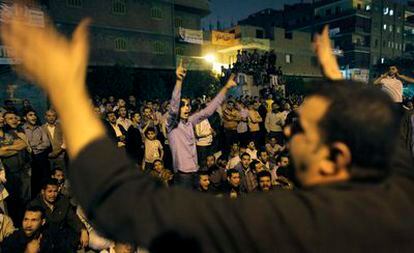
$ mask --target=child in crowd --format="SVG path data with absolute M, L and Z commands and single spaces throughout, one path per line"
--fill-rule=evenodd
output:
M 163 158 L 164 153 L 163 151 L 163 147 L 160 141 L 156 139 L 156 132 L 154 128 L 150 127 L 147 127 L 144 132 L 145 136 L 144 144 L 145 150 L 144 159 L 142 168 L 147 171 L 153 168 L 153 164 L 155 160 L 159 159 L 162 160 Z

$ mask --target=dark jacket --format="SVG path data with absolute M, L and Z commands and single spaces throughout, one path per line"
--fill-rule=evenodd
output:
M 81 229 L 85 228 L 83 224 L 75 213 L 74 208 L 70 203 L 68 198 L 60 194 L 56 200 L 55 206 L 53 211 L 45 204 L 40 194 L 36 198 L 29 203 L 30 206 L 39 206 L 43 207 L 46 212 L 46 217 L 47 229 L 52 233 L 59 233 L 64 230 L 71 229 L 76 233 L 80 233 Z
M 144 156 L 144 145 L 141 134 L 139 129 L 135 128 L 134 126 L 130 126 L 128 129 L 126 137 L 126 151 L 130 158 L 134 160 L 136 163 L 141 164 Z
M 164 189 L 149 176 L 128 169 L 132 164 L 123 152 L 116 149 L 107 138 L 90 143 L 73 162 L 69 174 L 77 198 L 97 228 L 116 241 L 133 241 L 142 246 L 162 252 L 181 252 L 190 243 L 193 247 L 193 252 L 247 252 L 251 253 L 260 252 L 414 252 L 414 242 L 413 238 L 414 222 L 412 215 L 414 211 L 414 177 L 395 175 L 383 182 L 347 182 L 291 191 L 273 191 L 267 194 L 252 194 L 232 201 L 177 188 Z M 414 168 L 410 163 L 407 168 Z M 405 158 L 404 163 L 409 163 Z
M 27 245 L 29 242 L 33 240 L 34 236 L 28 238 L 22 230 L 16 230 L 14 233 L 5 238 L 3 242 L 1 244 L 1 252 L 4 253 L 24 253 Z M 48 233 L 42 232 L 42 237 L 40 243 L 40 253 L 58 253 L 58 251 L 54 250 L 54 247 L 50 239 L 50 237 Z M 38 238 L 38 235 L 36 235 L 36 238 Z

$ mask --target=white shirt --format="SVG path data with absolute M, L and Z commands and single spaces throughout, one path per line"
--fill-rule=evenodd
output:
M 240 164 L 241 159 L 240 159 L 239 155 L 237 155 L 233 157 L 228 161 L 226 168 L 229 169 L 233 169 L 239 162 Z
M 389 94 L 393 101 L 397 103 L 401 103 L 403 99 L 402 98 L 403 90 L 403 86 L 402 82 L 398 79 L 394 77 L 386 76 L 388 77 L 383 78 L 380 82 L 382 86 L 382 90 Z
M 195 126 L 196 137 L 197 136 L 206 136 L 204 137 L 198 138 L 196 145 L 199 146 L 208 146 L 212 144 L 213 138 L 211 125 L 209 123 L 208 119 L 205 119 Z
M 132 125 L 132 121 L 130 119 L 126 119 L 128 118 L 123 119 L 120 117 L 119 117 L 116 122 L 124 127 L 125 130 L 129 130 L 127 129 Z
M 54 139 L 54 135 L 55 129 L 56 128 L 55 125 L 53 125 L 47 124 L 47 128 L 52 138 L 53 139 Z

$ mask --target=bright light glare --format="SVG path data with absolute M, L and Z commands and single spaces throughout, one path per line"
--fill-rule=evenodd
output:
M 210 54 L 205 56 L 204 55 L 204 59 L 208 62 L 212 63 L 216 61 L 216 57 L 214 55 Z

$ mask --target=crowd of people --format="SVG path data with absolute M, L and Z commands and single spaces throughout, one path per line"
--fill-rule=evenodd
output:
M 10 224 L 2 239 L 14 230 L 13 223 L 18 227 L 23 222 L 23 232 L 34 232 L 32 227 L 25 228 L 27 219 L 46 219 L 49 233 L 42 236 L 48 236 L 54 247 L 73 251 L 82 248 L 90 248 L 96 250 L 104 250 L 111 247 L 111 242 L 96 243 L 95 237 L 90 238 L 87 220 L 81 215 L 81 211 L 71 193 L 70 186 L 65 176 L 68 161 L 64 136 L 56 111 L 52 107 L 43 115 L 39 115 L 27 99 L 20 107 L 8 99 L 0 110 L 0 134 L 1 188 L 3 192 L 1 202 L 4 220 L 3 224 Z M 214 111 L 212 115 L 194 126 L 198 166 L 197 173 L 191 178 L 193 190 L 221 197 L 236 198 L 249 193 L 278 189 L 293 189 L 294 185 L 290 172 L 289 149 L 283 133 L 285 125 L 293 124 L 297 118 L 296 110 L 302 101 L 301 96 L 290 96 L 275 102 L 270 95 L 266 98 L 246 95 L 238 98 L 228 97 L 225 102 Z M 168 140 L 167 119 L 171 101 L 148 100 L 139 102 L 131 95 L 126 98 L 116 98 L 112 96 L 105 98 L 95 97 L 93 101 L 95 113 L 102 121 L 117 148 L 126 152 L 136 162 L 136 170 L 151 175 L 167 187 L 181 184 L 176 178 L 180 171 L 174 170 L 172 154 Z M 195 114 L 208 106 L 212 99 L 211 97 L 193 99 L 189 105 L 189 113 Z M 4 243 L 3 252 L 11 252 L 27 242 L 23 240 L 21 245 L 16 244 L 19 236 L 8 239 L 14 243 Z
M 260 54 L 257 49 L 252 50 L 254 51 L 249 52 L 245 50 L 238 50 L 236 55 L 236 59 L 235 64 L 229 65 L 227 69 L 222 66 L 221 77 L 223 81 L 227 80 L 231 73 L 237 73 L 241 76 L 240 84 L 245 82 L 246 75 L 250 75 L 253 77 L 253 81 L 255 85 L 259 85 L 270 84 L 272 87 L 285 84 L 282 68 L 281 66 L 276 67 L 277 61 L 277 56 L 274 50 L 266 51 Z
M 388 252 L 398 241 L 403 253 L 413 248 L 410 236 L 413 226 L 410 221 L 401 221 L 394 217 L 407 217 L 413 208 L 409 197 L 413 190 L 412 178 L 404 174 L 390 174 L 411 164 L 406 158 L 394 169 L 399 137 L 399 119 L 394 109 L 401 108 L 401 88 L 391 100 L 384 92 L 349 81 L 327 81 L 325 86 L 311 94 L 304 104 L 301 96 L 283 98 L 242 96 L 238 98 L 227 96 L 227 91 L 237 84 L 232 73 L 216 97 L 191 99 L 180 96 L 186 72 L 181 63 L 176 70 L 177 79 L 170 101 L 136 101 L 135 97 L 121 98 L 96 98 L 88 104 L 81 69 L 86 70 L 86 23 L 82 23 L 75 34 L 72 48 L 50 28 L 41 31 L 23 27 L 17 18 L 6 26 L 5 44 L 16 43 L 18 56 L 35 60 L 38 52 L 18 42 L 28 36 L 40 40 L 29 45 L 42 48 L 49 66 L 67 70 L 65 74 L 46 70 L 22 60 L 25 69 L 20 69 L 47 90 L 62 119 L 62 126 L 55 110 L 51 108 L 44 114 L 45 124 L 39 124 L 41 116 L 26 102 L 23 108 L 17 108 L 8 100 L 0 116 L 0 143 L 2 206 L 0 238 L 2 252 L 74 252 L 81 250 L 108 252 L 134 252 L 138 242 L 147 246 L 172 247 L 181 242 L 180 248 L 192 247 L 193 252 L 202 252 L 201 248 L 217 252 L 265 252 L 276 248 L 288 252 L 314 252 L 343 251 L 344 238 L 352 238 L 356 252 L 370 249 Z M 397 90 L 396 69 L 390 69 L 389 73 L 375 83 L 392 91 Z M 242 52 L 238 69 L 250 71 Z M 332 76 L 327 67 L 326 77 L 334 79 L 340 70 L 335 68 Z M 249 59 L 258 67 L 261 59 L 253 54 Z M 112 241 L 102 236 L 101 231 L 112 238 L 120 238 L 125 241 Z M 320 56 L 321 65 L 328 66 L 329 58 Z M 68 170 L 68 156 L 75 159 Z M 305 186 L 303 190 L 293 191 L 297 185 Z M 290 158 L 295 157 L 295 174 Z M 327 43 L 323 48 L 330 53 L 331 47 Z M 323 37 L 329 42 L 327 28 Z M 70 174 L 71 181 L 66 180 L 66 171 Z M 233 200 L 218 201 L 219 197 Z M 162 245 L 166 241 L 172 245 Z

